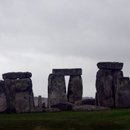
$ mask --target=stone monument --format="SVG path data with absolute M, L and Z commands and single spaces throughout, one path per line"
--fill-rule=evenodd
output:
M 11 73 L 7 73 L 3 74 L 4 84 L 6 97 L 7 103 L 7 111 L 10 112 L 32 112 L 34 109 L 34 100 L 32 86 L 32 82 L 30 78 L 31 78 L 32 74 L 28 72 L 13 72 Z
M 82 73 L 82 69 L 78 68 L 74 68 L 76 69 L 54 69 L 52 70 L 52 74 L 49 75 L 48 82 L 48 107 L 50 107 L 57 104 L 62 103 L 70 102 L 71 103 L 75 103 L 77 101 L 82 100 L 82 90 L 83 88 L 82 83 L 82 79 L 81 77 Z M 66 92 L 66 89 L 65 76 L 70 76 L 68 88 L 68 92 Z

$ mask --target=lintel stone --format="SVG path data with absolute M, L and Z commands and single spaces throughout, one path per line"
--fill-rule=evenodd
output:
M 97 65 L 99 69 L 103 69 L 116 70 L 122 70 L 123 66 L 123 63 L 117 62 L 99 62 Z
M 18 79 L 31 78 L 32 76 L 33 75 L 29 72 L 7 72 L 9 73 L 4 73 L 2 76 L 4 80 L 7 79 Z
M 52 72 L 53 74 L 58 75 L 70 76 L 81 75 L 82 75 L 82 69 L 80 68 L 75 68 L 71 69 L 53 69 Z

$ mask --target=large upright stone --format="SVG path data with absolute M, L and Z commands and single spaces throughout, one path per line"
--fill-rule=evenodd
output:
M 7 79 L 3 81 L 5 82 L 5 87 L 7 102 L 7 111 L 10 112 L 16 112 L 15 107 L 15 88 L 14 90 L 15 85 L 14 85 L 12 80 Z
M 99 106 L 110 107 L 115 107 L 115 97 L 116 89 L 115 82 L 118 78 L 123 77 L 123 72 L 121 70 L 123 66 L 123 63 L 111 62 L 100 62 L 102 63 L 98 63 L 97 65 L 100 70 L 97 72 L 96 79 L 96 83 L 97 97 L 96 95 L 97 99 L 97 102 Z
M 63 75 L 60 75 L 50 74 L 48 80 L 48 107 L 52 107 L 51 106 L 59 103 L 63 103 L 67 101 L 66 90 L 65 79 Z
M 5 78 L 4 83 L 5 81 L 5 86 L 7 101 L 7 110 L 10 112 L 30 112 L 34 110 L 34 100 L 32 86 L 32 82 L 30 78 L 25 78 L 21 79 L 23 78 L 18 79 L 17 80 L 17 75 L 19 77 L 16 72 L 16 76 L 15 74 L 14 76 L 16 79 L 11 79 Z M 23 76 L 21 75 L 21 77 L 25 77 Z
M 68 76 L 66 75 L 71 76 L 69 75 L 73 76 L 82 75 L 82 69 L 80 68 L 76 68 L 72 69 L 53 69 L 52 72 L 53 74 L 58 75 L 63 75 L 66 76 L 64 75 Z
M 16 91 L 15 98 L 15 106 L 16 112 L 32 112 L 34 109 L 34 98 L 32 88 L 32 83 L 31 79 L 23 79 L 19 80 L 16 80 L 15 87 L 15 93 Z
M 7 103 L 5 90 L 4 81 L 1 80 L 0 83 L 0 112 L 5 112 L 7 109 Z
M 116 91 L 115 104 L 117 108 L 126 108 L 130 107 L 130 79 L 128 77 L 124 77 L 122 78 L 118 78 L 116 84 Z
M 68 88 L 68 93 L 67 98 L 68 96 L 68 102 L 73 103 L 77 102 L 78 101 L 82 100 L 82 95 L 83 91 L 82 93 L 83 89 L 82 80 L 81 76 L 70 76 Z

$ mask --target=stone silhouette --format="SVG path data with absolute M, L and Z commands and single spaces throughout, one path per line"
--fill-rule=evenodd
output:
M 4 81 L 1 80 L 0 83 L 0 112 L 5 112 L 7 109 L 7 102 L 5 90 Z
M 42 106 L 42 96 L 38 96 L 38 107 L 41 108 L 42 108 L 43 104 Z
M 0 107 L 0 112 L 8 111 L 9 112 L 30 112 L 34 110 L 34 101 L 33 96 L 32 83 L 31 78 L 30 80 L 32 74 L 28 72 L 16 72 L 18 73 L 13 72 L 11 73 L 7 73 L 3 74 L 3 77 L 4 81 L 1 81 L 0 88 L 1 86 L 1 94 L 0 98 L 1 102 Z
M 96 97 L 97 105 L 99 106 L 110 107 L 114 108 L 115 107 L 129 107 L 130 105 L 130 82 L 129 78 L 127 78 L 123 77 L 123 72 L 121 71 L 123 67 L 123 63 L 113 62 L 101 62 L 97 64 L 97 65 L 99 69 L 96 76 L 96 88 L 97 92 L 96 93 Z
M 61 102 L 65 102 L 67 101 L 66 90 L 65 79 L 63 75 L 60 75 L 50 74 L 48 80 L 48 107 L 51 107 L 51 105 L 54 105 Z
M 52 73 L 56 75 L 71 76 L 77 76 L 82 75 L 82 69 L 80 68 L 77 68 L 73 69 L 54 69 L 53 68 Z
M 52 74 L 49 75 L 48 82 L 48 107 L 49 107 L 53 106 L 57 104 L 62 104 L 60 103 L 65 104 L 66 102 L 75 103 L 77 101 L 82 100 L 82 90 L 83 88 L 82 83 L 82 79 L 81 77 L 82 73 L 82 69 L 78 68 L 74 69 L 54 69 L 52 70 Z M 70 76 L 68 88 L 68 94 L 66 91 L 65 76 Z
M 117 79 L 116 86 L 115 101 L 115 106 L 118 108 L 126 108 L 130 107 L 130 79 L 128 77 L 125 77 Z
M 68 98 L 68 102 L 72 103 L 76 103 L 74 102 L 78 101 L 82 100 L 82 91 L 83 87 L 82 84 L 82 80 L 81 76 L 70 76 L 68 88 L 68 92 L 67 96 Z

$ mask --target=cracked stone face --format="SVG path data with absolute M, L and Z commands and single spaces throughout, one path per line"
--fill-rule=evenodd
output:
M 9 109 L 11 110 L 15 110 L 17 112 L 31 112 L 33 109 L 33 103 L 34 105 L 33 101 L 34 103 L 33 99 L 32 84 L 31 79 L 21 79 L 19 80 L 5 80 L 5 86 L 9 95 L 11 96 L 9 98 L 8 96 L 9 105 Z
M 65 80 L 64 76 L 60 75 L 58 75 L 50 74 L 48 80 L 48 105 L 50 108 L 52 104 L 53 105 L 63 102 L 66 102 L 67 101 L 66 90 Z
M 82 90 L 83 92 L 82 80 L 81 76 L 70 76 L 68 88 L 68 93 L 67 98 L 68 96 L 68 102 L 73 103 L 78 102 L 76 101 L 81 101 L 82 99 L 82 92 L 83 94 Z
M 113 88 L 113 77 L 111 73 L 111 72 L 106 70 L 106 71 L 99 70 L 97 73 L 96 85 L 97 95 L 98 105 L 100 106 L 109 107 L 113 107 L 114 105 L 114 100 L 113 95 L 114 97 Z
M 80 68 L 75 68 L 73 69 L 54 69 L 52 70 L 52 74 L 49 75 L 48 82 L 48 106 L 50 107 L 60 103 L 60 104 L 64 104 L 68 102 L 73 103 L 75 103 L 77 101 L 81 101 L 82 99 L 82 94 L 83 88 L 81 74 L 82 76 L 82 69 Z M 70 76 L 68 87 L 68 91 L 66 94 L 66 90 L 65 77 L 63 76 Z
M 97 105 L 101 106 L 110 107 L 122 108 L 126 108 L 130 107 L 130 79 L 127 77 L 123 77 L 123 72 L 121 70 L 123 66 L 123 63 L 113 62 L 101 62 L 97 64 L 97 65 L 100 70 L 98 70 L 96 78 L 96 88 L 97 92 L 96 93 L 96 97 Z
M 125 77 L 117 79 L 116 86 L 116 94 L 115 103 L 116 107 L 121 108 L 126 108 L 130 107 L 130 79 L 128 77 Z
M 6 111 L 7 107 L 6 93 L 5 92 L 4 81 L 0 81 L 0 112 L 2 112 Z
M 7 73 L 3 75 L 6 75 L 4 81 L 5 92 L 7 101 L 7 111 L 12 112 L 30 112 L 34 110 L 34 99 L 32 87 L 32 82 L 30 78 L 26 78 L 24 76 L 24 78 L 22 77 L 20 78 L 19 74 L 21 75 L 26 74 L 28 73 L 23 73 L 21 74 L 21 72 L 19 73 L 9 73 L 9 76 Z M 10 79 L 9 77 L 13 74 L 14 77 Z M 15 77 L 16 79 L 13 78 Z

